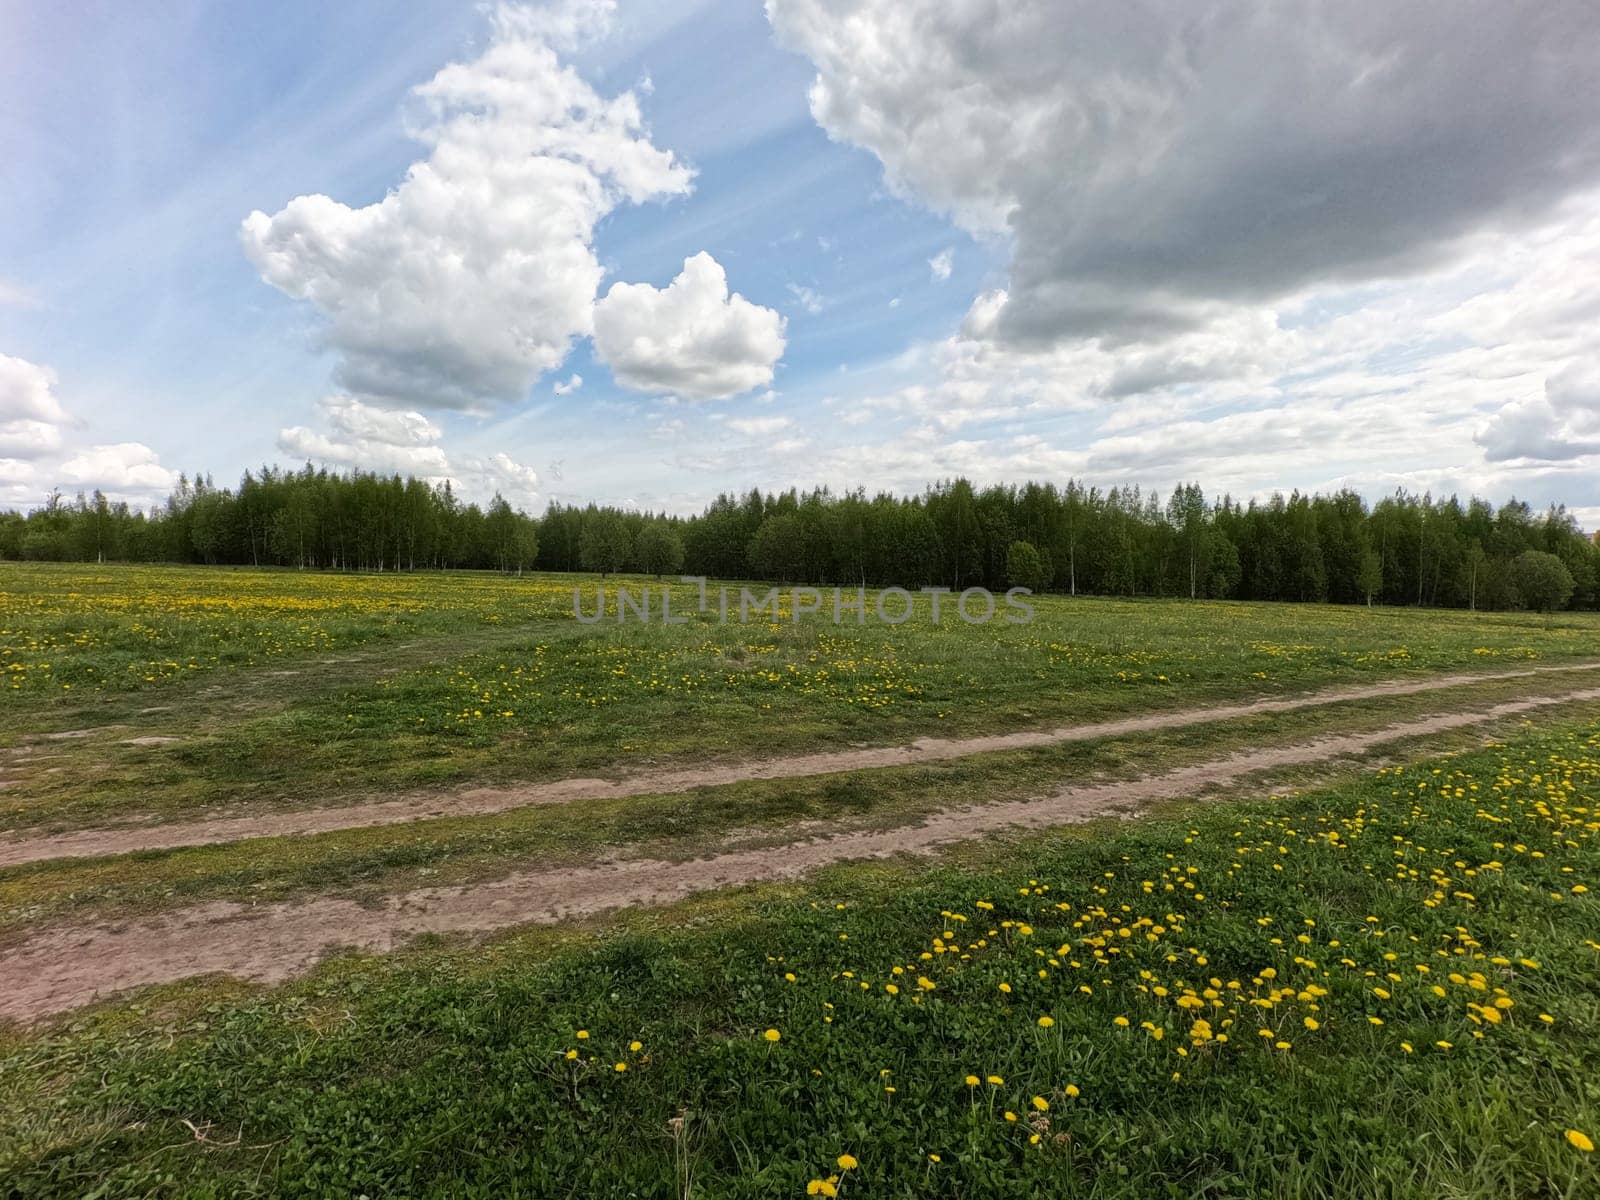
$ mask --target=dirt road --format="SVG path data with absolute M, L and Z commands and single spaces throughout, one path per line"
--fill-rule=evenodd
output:
M 0 1017 L 26 1021 L 63 1011 L 118 990 L 219 971 L 263 983 L 282 980 L 309 969 L 331 947 L 387 952 L 421 933 L 478 933 L 637 905 L 661 904 L 717 887 L 796 877 L 830 863 L 930 851 L 963 840 L 1012 829 L 1036 829 L 1129 812 L 1151 801 L 1184 797 L 1266 770 L 1333 760 L 1404 739 L 1456 730 L 1563 704 L 1600 700 L 1599 687 L 1409 720 L 1367 733 L 1314 739 L 1222 757 L 1137 780 L 1068 788 L 1041 798 L 945 809 L 916 824 L 888 830 L 827 835 L 760 849 L 732 850 L 688 863 L 631 858 L 578 869 L 521 873 L 474 885 L 423 889 L 391 895 L 372 908 L 334 897 L 254 907 L 231 902 L 201 904 L 135 922 L 68 925 L 41 931 L 6 954 L 0 965 Z M 1317 702 L 1308 697 L 1268 704 L 1305 706 Z M 1281 707 L 1245 706 L 1244 711 L 1284 711 Z M 1366 694 L 1398 694 L 1393 688 Z
M 626 774 L 617 779 L 577 778 L 505 788 L 475 788 L 444 796 L 434 793 L 369 804 L 296 810 L 283 813 L 213 817 L 206 820 L 108 827 L 54 834 L 26 830 L 0 835 L 0 868 L 53 859 L 106 856 L 136 851 L 233 842 L 257 838 L 319 834 L 339 830 L 399 824 L 436 817 L 491 814 L 521 807 L 643 795 L 658 795 L 749 781 L 788 779 L 936 762 L 1000 751 L 1028 749 L 1302 710 L 1345 702 L 1411 695 L 1498 680 L 1600 670 L 1600 661 L 1501 672 L 1458 674 L 1329 689 L 1297 696 L 1200 707 L 1063 727 L 957 739 L 923 739 L 906 745 L 842 750 L 709 767 Z

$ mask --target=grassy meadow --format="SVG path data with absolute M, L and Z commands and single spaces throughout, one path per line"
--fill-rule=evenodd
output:
M 1593 655 L 1600 646 L 1600 614 L 1493 614 L 1287 605 L 1037 597 L 1032 623 L 965 625 L 949 613 L 935 626 L 926 599 L 904 625 L 834 623 L 824 615 L 727 625 L 697 611 L 694 587 L 673 587 L 673 612 L 694 617 L 688 624 L 582 624 L 573 618 L 573 586 L 593 613 L 595 577 L 462 574 L 364 576 L 247 570 L 4 563 L 0 572 L 0 749 L 28 746 L 32 770 L 1 764 L 0 821 L 10 827 L 76 824 L 127 815 L 195 811 L 222 804 L 282 807 L 475 780 L 522 780 L 605 772 L 618 764 L 689 763 L 1083 720 L 1333 684 L 1455 670 L 1493 670 Z M 608 581 L 608 613 L 614 613 L 617 580 Z
M 0 1191 L 8 1196 L 843 1197 L 1583 1197 L 1600 1193 L 1593 1141 L 1600 1136 L 1600 699 L 1382 745 L 1362 758 L 1285 767 L 1158 805 L 1139 820 L 979 837 L 930 859 L 833 865 L 801 883 L 724 889 L 669 907 L 511 930 L 480 943 L 430 937 L 388 956 L 335 954 L 303 979 L 266 989 L 213 975 L 147 988 L 25 1028 L 0 1029 Z M 226 569 L 3 564 L 0 583 L 0 830 L 75 827 L 387 799 L 401 792 L 678 766 L 913 738 L 1036 728 L 1337 685 L 1580 662 L 1600 655 L 1600 617 L 1040 597 L 1031 624 L 932 622 L 926 599 L 904 625 L 833 623 L 826 615 L 721 624 L 674 586 L 679 625 L 575 621 L 572 587 L 593 612 L 593 577 L 473 575 L 362 576 Z M 796 837 L 906 828 L 958 806 L 1045 796 L 1067 784 L 1129 781 L 1242 752 L 1584 687 L 1593 677 L 1551 674 L 853 773 L 727 783 L 645 795 L 0 867 L 0 956 L 43 931 L 154 920 L 214 901 L 270 905 L 331 896 L 362 903 L 632 857 L 682 863 L 734 847 L 780 854 Z
M 263 993 L 213 981 L 174 986 L 0 1043 L 0 1092 L 8 1096 L 0 1174 L 12 1196 L 881 1196 L 1302 1197 L 1399 1195 L 1580 1198 L 1600 1191 L 1600 917 L 1600 719 L 1526 730 L 1489 748 L 1356 772 L 1313 792 L 1192 807 L 1128 824 L 971 849 L 959 865 L 837 867 L 800 886 L 758 888 L 576 929 L 517 934 L 469 951 L 446 945 L 383 958 L 338 958 L 301 982 Z

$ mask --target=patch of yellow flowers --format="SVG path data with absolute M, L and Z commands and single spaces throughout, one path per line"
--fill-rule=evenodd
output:
M 1481 1041 L 1523 1019 L 1554 1026 L 1558 1019 L 1532 1001 L 1542 963 L 1523 954 L 1486 947 L 1472 930 L 1480 892 L 1492 887 L 1513 855 L 1548 865 L 1600 835 L 1600 817 L 1587 790 L 1600 782 L 1600 734 L 1537 760 L 1508 753 L 1491 775 L 1447 767 L 1385 767 L 1376 776 L 1390 784 L 1390 803 L 1307 817 L 1247 816 L 1233 832 L 1233 859 L 1218 869 L 1170 855 L 1166 870 L 1150 878 L 1121 880 L 1121 890 L 1145 898 L 1145 907 L 1107 900 L 1118 872 L 1061 885 L 1029 878 L 1010 901 L 987 898 L 940 912 L 938 929 L 920 950 L 883 968 L 841 967 L 829 977 L 840 994 L 887 1005 L 937 1003 L 998 1006 L 998 1016 L 1025 1019 L 1045 1061 L 1060 1062 L 1062 1053 L 1048 1044 L 1076 1003 L 1126 1007 L 1110 1020 L 1105 1037 L 1145 1040 L 1149 1066 L 1174 1082 L 1187 1070 L 1259 1047 L 1273 1055 L 1292 1055 L 1298 1038 L 1355 1040 L 1364 1054 L 1456 1053 L 1455 1034 L 1418 1044 L 1388 1034 L 1389 1023 L 1458 1028 Z M 1442 933 L 1428 933 L 1433 917 L 1414 927 L 1368 914 L 1336 935 L 1305 914 L 1239 912 L 1234 901 L 1208 901 L 1208 894 L 1249 896 L 1249 884 L 1290 869 L 1315 880 L 1319 859 L 1356 854 L 1374 875 L 1385 869 L 1419 916 L 1448 909 L 1453 924 Z M 999 1095 L 995 1115 L 1009 1125 L 1034 1126 L 1028 1143 L 1039 1146 L 1053 1104 L 1081 1100 L 1078 1084 L 1063 1082 L 1049 1091 L 1022 1090 L 1006 1105 L 1005 1078 L 979 1067 L 956 1074 L 961 1088 Z M 1491 842 L 1494 857 L 1466 858 L 1450 836 L 1446 845 L 1392 831 L 1399 827 L 1449 834 L 1448 822 L 1429 823 L 1431 797 L 1471 802 L 1474 824 L 1492 832 L 1515 824 L 1525 840 Z M 1227 954 L 1260 964 L 1246 974 L 1216 974 L 1193 926 L 1212 904 L 1234 933 Z M 1554 868 L 1571 882 L 1543 895 L 1550 904 L 1588 903 L 1589 885 L 1564 863 Z M 1593 1152 L 1590 1135 L 1569 1127 L 1564 1138 L 1579 1153 Z M 1253 946 L 1236 943 L 1239 929 L 1253 932 Z M 961 988 L 962 976 L 976 973 L 984 983 Z

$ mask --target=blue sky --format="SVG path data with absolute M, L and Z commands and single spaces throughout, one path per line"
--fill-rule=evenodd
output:
M 34 504 L 50 486 L 94 486 L 148 501 L 174 471 L 206 468 L 224 482 L 259 462 L 408 467 L 538 508 L 553 497 L 689 510 L 724 488 L 824 483 L 904 490 L 960 471 L 981 480 L 1067 477 L 1164 489 L 1188 477 L 1243 495 L 1296 486 L 1473 490 L 1566 502 L 1599 519 L 1600 397 L 1590 336 L 1577 329 L 1600 257 L 1591 175 L 1551 164 L 1593 158 L 1592 104 L 1546 112 L 1551 142 L 1504 166 L 1530 181 L 1525 194 L 1436 199 L 1453 177 L 1483 175 L 1499 120 L 1561 102 L 1555 85 L 1472 113 L 1492 126 L 1429 165 L 1439 185 L 1410 188 L 1394 156 L 1435 114 L 1400 110 L 1369 153 L 1312 108 L 1245 129 L 1228 60 L 1292 34 L 1255 28 L 1218 46 L 1216 70 L 1182 83 L 1188 122 L 1151 132 L 1120 109 L 1117 140 L 1101 144 L 1058 114 L 1103 102 L 1099 62 L 1120 55 L 1125 77 L 1169 87 L 1152 47 L 1181 30 L 1056 23 L 1054 5 L 1018 3 L 1016 29 L 998 29 L 983 4 L 658 3 L 572 4 L 577 37 L 503 24 L 512 7 L 440 2 L 53 4 L 0 0 L 0 354 L 12 359 L 14 446 L 0 450 L 0 503 Z M 386 370 L 477 331 L 427 326 L 427 291 L 342 332 L 337 314 L 389 285 L 377 250 L 360 279 L 295 248 L 295 197 L 324 195 L 353 211 L 380 205 L 432 151 L 418 136 L 419 87 L 452 63 L 480 73 L 493 45 L 543 47 L 605 101 L 631 92 L 643 121 L 628 137 L 694 172 L 640 202 L 609 201 L 588 237 L 604 276 L 565 328 L 533 332 L 571 350 L 552 368 L 528 354 L 512 384 L 448 401 L 369 382 L 375 355 Z M 517 252 L 517 230 L 494 230 L 498 200 L 456 247 L 401 230 L 404 255 Z M 1382 37 L 1401 51 L 1439 38 L 1426 27 L 1338 30 L 1285 56 Z M 743 310 L 706 274 L 682 287 L 706 303 L 696 326 L 667 287 L 698 254 L 714 259 Z M 1102 184 L 1120 158 L 1147 144 L 1137 192 Z M 422 378 L 443 380 L 480 348 L 462 343 L 427 359 Z M 1469 42 L 1435 53 L 1463 81 L 1483 47 Z M 1285 171 L 1283 150 L 1321 137 L 1345 140 Z M 1561 312 L 1535 311 L 1553 271 L 1573 293 Z M 1304 200 L 1331 206 L 1319 227 L 1277 219 Z M 500 146 L 517 153 L 523 117 L 492 116 Z M 257 210 L 272 222 L 253 259 L 240 223 Z M 1227 167 L 1230 191 L 1208 193 L 1207 154 Z M 322 212 L 309 227 L 333 245 L 340 218 Z M 631 306 L 605 299 L 614 284 L 641 286 Z M 274 281 L 259 256 L 290 248 Z M 1283 134 L 1275 159 L 1242 157 Z

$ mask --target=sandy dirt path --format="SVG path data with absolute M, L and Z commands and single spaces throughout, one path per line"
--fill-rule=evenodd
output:
M 764 881 L 791 879 L 832 863 L 930 851 L 957 842 L 1010 829 L 1037 829 L 1130 812 L 1140 804 L 1195 795 L 1208 787 L 1233 783 L 1254 772 L 1333 760 L 1398 740 L 1446 732 L 1559 705 L 1600 699 L 1600 687 L 1553 696 L 1534 697 L 1398 723 L 1373 732 L 1322 738 L 1235 754 L 1141 779 L 1068 788 L 1043 798 L 950 808 L 917 823 L 888 830 L 824 835 L 773 847 L 732 851 L 685 862 L 630 858 L 589 867 L 518 873 L 485 883 L 421 889 L 389 896 L 373 907 L 334 897 L 252 906 L 231 902 L 204 903 L 138 921 L 63 926 L 45 930 L 6 953 L 0 964 L 0 1018 L 25 1021 L 65 1011 L 117 990 L 218 972 L 260 982 L 277 982 L 301 973 L 334 947 L 386 953 L 422 933 L 483 933 L 528 923 L 548 923 L 623 907 L 665 904 L 708 889 Z
M 1036 748 L 1299 710 L 1352 701 L 1419 694 L 1458 686 L 1551 674 L 1600 670 L 1600 661 L 1501 672 L 1457 674 L 1324 690 L 1296 696 L 1207 706 L 1055 728 L 954 739 L 921 739 L 906 745 L 841 750 L 724 765 L 629 774 L 617 779 L 575 778 L 503 788 L 475 788 L 448 795 L 434 793 L 366 804 L 144 825 L 123 825 L 55 834 L 24 830 L 0 835 L 0 868 L 62 858 L 99 857 L 137 851 L 233 842 L 255 838 L 310 835 L 347 829 L 401 824 L 429 818 L 491 814 L 522 807 L 644 795 L 659 795 L 750 781 L 788 779 L 937 762 L 991 752 Z

